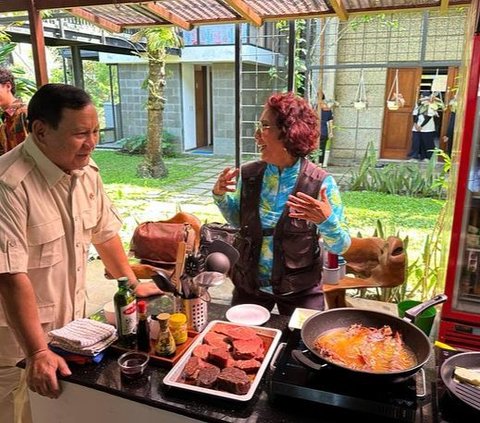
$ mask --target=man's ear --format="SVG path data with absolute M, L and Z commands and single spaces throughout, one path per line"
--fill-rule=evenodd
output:
M 39 143 L 43 144 L 44 142 L 49 129 L 49 127 L 46 123 L 41 120 L 35 120 L 32 124 L 32 132 Z

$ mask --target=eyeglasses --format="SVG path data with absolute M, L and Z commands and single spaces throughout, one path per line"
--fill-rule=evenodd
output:
M 261 133 L 265 130 L 271 128 L 271 125 L 266 124 L 260 121 L 256 122 L 255 123 L 255 132 L 259 131 Z

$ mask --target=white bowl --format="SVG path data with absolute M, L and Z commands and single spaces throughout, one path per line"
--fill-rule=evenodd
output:
M 107 323 L 112 324 L 110 325 L 116 326 L 116 317 L 114 303 L 112 300 L 104 305 L 103 310 Z

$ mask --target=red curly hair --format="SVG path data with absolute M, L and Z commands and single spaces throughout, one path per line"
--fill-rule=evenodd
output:
M 277 93 L 270 96 L 265 105 L 276 115 L 276 126 L 282 131 L 284 146 L 291 155 L 295 157 L 304 157 L 310 153 L 318 147 L 320 133 L 319 126 L 319 119 L 317 114 L 307 101 L 291 92 L 285 93 Z

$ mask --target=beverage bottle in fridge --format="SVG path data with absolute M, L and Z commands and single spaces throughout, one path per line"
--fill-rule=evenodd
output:
M 133 348 L 135 345 L 136 339 L 137 313 L 136 309 L 137 307 L 135 294 L 130 289 L 128 285 L 128 277 L 122 277 L 117 280 L 118 286 L 118 290 L 114 295 L 114 303 L 116 316 L 118 337 L 118 341 L 120 345 L 129 348 Z
M 137 302 L 138 322 L 136 334 L 137 340 L 137 349 L 148 353 L 150 350 L 150 336 L 149 323 L 147 319 L 147 306 L 146 302 L 142 300 Z

